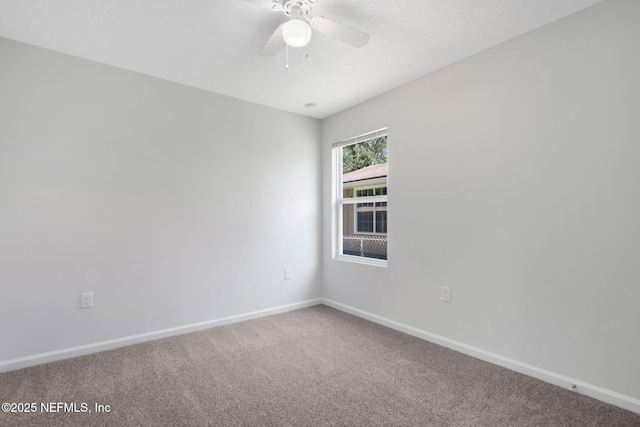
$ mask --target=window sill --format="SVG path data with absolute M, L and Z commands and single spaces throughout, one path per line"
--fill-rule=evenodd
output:
M 383 260 L 356 256 L 344 255 L 341 254 L 334 257 L 333 259 L 339 261 L 343 261 L 357 264 L 361 264 L 387 268 L 388 260 Z

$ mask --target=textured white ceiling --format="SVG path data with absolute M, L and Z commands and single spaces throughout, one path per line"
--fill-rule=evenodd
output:
M 237 98 L 313 117 L 323 118 L 454 62 L 599 2 L 595 0 L 321 0 L 310 14 L 325 16 L 371 34 L 371 40 L 364 48 L 356 49 L 315 32 L 307 48 L 289 49 L 290 69 L 285 69 L 285 50 L 273 57 L 258 56 L 257 52 L 279 24 L 287 19 L 285 15 L 258 8 L 242 0 L 0 0 L 0 36 Z M 306 108 L 306 103 L 315 103 L 318 107 Z

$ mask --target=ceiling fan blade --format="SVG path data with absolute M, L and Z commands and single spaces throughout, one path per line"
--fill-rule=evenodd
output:
M 370 35 L 366 33 L 324 17 L 319 16 L 311 19 L 310 24 L 312 28 L 333 38 L 358 48 L 367 44 L 370 38 Z
M 285 42 L 282 33 L 282 29 L 284 24 L 281 24 L 271 36 L 264 45 L 259 52 L 260 55 L 267 56 L 273 56 L 285 46 Z
M 282 5 L 281 1 L 277 0 L 245 0 L 248 2 L 253 4 L 253 5 L 271 10 L 282 10 Z

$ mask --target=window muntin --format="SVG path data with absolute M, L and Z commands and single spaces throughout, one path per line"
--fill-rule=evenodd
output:
M 338 143 L 333 145 L 334 157 L 334 174 L 336 187 L 334 205 L 335 205 L 334 258 L 375 265 L 386 265 L 387 255 L 387 205 L 388 179 L 387 160 L 387 141 L 386 128 L 375 132 Z

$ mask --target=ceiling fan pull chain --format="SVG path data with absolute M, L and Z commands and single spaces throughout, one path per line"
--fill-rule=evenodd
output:
M 311 29 L 309 25 L 308 24 L 305 30 L 307 37 L 307 38 L 309 41 L 311 36 L 310 31 Z M 305 58 L 308 58 L 308 50 L 305 50 Z
M 289 47 L 290 46 L 286 45 L 286 69 L 289 69 Z

